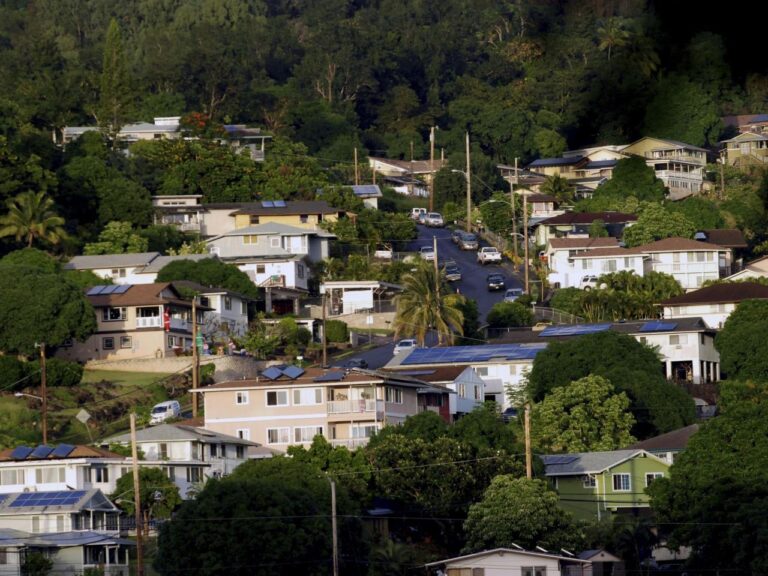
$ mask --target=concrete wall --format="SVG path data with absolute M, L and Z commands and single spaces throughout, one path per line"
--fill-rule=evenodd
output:
M 192 356 L 154 359 L 138 359 L 92 362 L 86 363 L 86 369 L 95 370 L 160 373 L 172 373 L 190 369 L 192 365 Z M 209 356 L 203 355 L 200 360 L 201 364 L 215 363 L 216 368 L 213 379 L 217 382 L 232 380 L 240 380 L 244 378 L 255 378 L 260 370 L 267 366 L 267 362 L 255 360 L 249 357 L 231 356 Z

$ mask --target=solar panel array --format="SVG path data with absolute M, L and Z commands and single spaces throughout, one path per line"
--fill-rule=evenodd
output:
M 293 380 L 305 373 L 305 369 L 292 365 L 287 366 L 272 366 L 268 368 L 261 373 L 262 376 L 271 380 L 279 379 L 281 376 L 285 376 Z
M 640 327 L 640 332 L 664 332 L 673 330 L 677 327 L 677 323 L 664 322 L 658 321 L 645 322 L 641 328 Z
M 544 456 L 545 464 L 550 465 L 561 465 L 568 464 L 578 459 L 578 456 L 568 455 L 556 455 L 554 456 Z
M 55 448 L 44 445 L 40 445 L 35 448 L 31 454 L 31 458 L 35 458 L 40 459 L 48 457 Z
M 280 378 L 283 374 L 282 370 L 276 367 L 270 367 L 263 371 L 262 370 L 261 376 L 269 379 L 274 380 Z
M 42 459 L 51 458 L 67 458 L 75 449 L 75 445 L 61 444 L 53 447 L 41 445 L 34 448 L 25 446 L 16 447 L 11 453 L 9 457 L 13 460 Z
M 76 504 L 86 493 L 86 491 L 55 491 L 53 492 L 37 492 L 23 493 L 19 494 L 13 502 L 11 502 L 10 507 L 34 507 L 57 506 L 70 506 Z
M 120 294 L 127 292 L 131 285 L 125 284 L 119 285 L 100 285 L 92 287 L 86 292 L 86 295 L 91 296 L 99 295 Z
M 34 449 L 30 447 L 24 446 L 19 446 L 14 449 L 11 454 L 11 458 L 15 460 L 21 460 L 25 459 L 32 453 Z
M 605 323 L 601 324 L 587 324 L 565 325 L 551 326 L 543 330 L 539 335 L 541 337 L 568 336 L 575 336 L 591 334 L 605 331 L 610 329 L 611 325 L 610 323 Z
M 272 201 L 262 201 L 261 203 L 263 208 L 282 208 L 286 207 L 286 202 L 283 200 L 276 200 Z
M 292 379 L 295 379 L 304 374 L 305 370 L 302 368 L 295 366 L 291 365 L 282 370 L 283 374 Z
M 336 382 L 343 381 L 346 372 L 332 371 L 324 374 L 313 379 L 313 382 Z
M 414 350 L 402 361 L 401 365 L 435 364 L 444 363 L 468 363 L 485 362 L 495 358 L 509 360 L 518 360 L 533 359 L 538 352 L 546 348 L 547 343 L 536 343 L 532 344 L 511 344 L 468 346 L 459 346 L 439 348 L 418 348 Z

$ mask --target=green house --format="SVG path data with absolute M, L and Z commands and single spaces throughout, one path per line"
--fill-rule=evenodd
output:
M 542 456 L 546 476 L 554 490 L 558 493 L 561 507 L 579 518 L 587 520 L 603 519 L 614 514 L 635 513 L 650 506 L 646 488 L 657 478 L 667 476 L 670 464 L 643 449 Z

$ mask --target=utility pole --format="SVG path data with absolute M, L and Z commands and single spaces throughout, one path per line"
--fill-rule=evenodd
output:
M 45 343 L 39 343 L 40 355 L 41 386 L 42 406 L 42 428 L 43 444 L 47 446 L 47 385 L 46 360 Z
M 431 171 L 430 184 L 429 209 L 430 212 L 434 210 L 435 182 L 434 157 L 435 147 L 435 126 L 432 126 L 430 130 L 430 173 Z
M 470 140 L 469 133 L 467 130 L 466 135 L 466 169 L 465 173 L 466 177 L 466 231 L 471 233 L 471 173 L 470 150 Z
M 527 200 L 527 195 L 524 191 L 523 196 L 523 210 L 524 232 L 524 271 L 525 293 L 530 295 L 529 284 L 529 253 L 528 230 Z
M 525 407 L 524 418 L 525 446 L 526 474 L 528 479 L 532 479 L 532 464 L 531 441 L 530 418 L 530 404 L 526 403 Z
M 130 413 L 131 442 L 133 482 L 134 490 L 134 501 L 137 544 L 136 548 L 137 554 L 137 559 L 136 576 L 144 576 L 143 555 L 143 540 L 142 517 L 141 505 L 140 484 L 136 436 L 136 417 L 135 413 Z
M 322 299 L 322 367 L 324 368 L 328 366 L 327 359 L 327 349 L 326 326 L 326 292 L 323 292 Z
M 436 235 L 433 235 L 433 244 L 435 280 L 435 299 L 436 313 L 439 308 L 440 304 L 440 278 L 438 256 L 437 239 Z M 442 344 L 442 333 L 438 332 L 438 344 Z
M 358 150 L 356 146 L 354 149 L 354 179 L 355 185 L 359 185 L 359 177 L 358 154 Z
M 329 477 L 329 481 L 331 486 L 332 528 L 332 534 L 333 576 L 338 576 L 339 574 L 338 537 L 337 530 L 336 492 L 335 481 Z
M 724 167 L 726 159 L 725 151 L 722 151 L 720 155 L 720 197 L 721 199 L 725 197 L 725 188 L 724 171 Z
M 513 245 L 513 250 L 515 261 L 515 270 L 517 270 L 517 263 L 519 258 L 517 236 L 516 216 L 515 187 L 519 184 L 518 173 L 518 158 L 515 158 L 515 168 L 514 179 L 510 181 L 510 200 L 513 212 L 512 217 Z
M 193 296 L 192 303 L 192 341 L 193 346 L 192 387 L 192 412 L 193 418 L 196 418 L 198 414 L 198 393 L 194 390 L 197 390 L 199 386 L 199 368 L 200 364 L 198 344 L 197 340 L 198 334 L 196 300 L 196 296 Z

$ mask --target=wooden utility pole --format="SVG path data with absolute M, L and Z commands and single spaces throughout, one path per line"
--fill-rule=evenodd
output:
M 466 172 L 465 170 L 466 181 L 466 231 L 471 233 L 471 173 L 470 150 L 470 140 L 469 133 L 467 130 L 466 135 Z
M 525 446 L 526 474 L 528 479 L 532 479 L 532 464 L 531 441 L 530 418 L 530 404 L 526 403 L 525 407 L 524 418 Z
M 198 390 L 199 384 L 199 370 L 200 364 L 198 344 L 197 340 L 198 334 L 197 317 L 196 300 L 196 296 L 193 296 L 192 303 L 192 342 L 193 346 L 192 387 L 192 414 L 193 418 L 196 418 L 198 414 L 198 393 L 193 390 Z
M 435 128 L 433 125 L 430 130 L 430 184 L 429 207 L 430 212 L 434 210 L 435 182 L 434 157 L 435 147 Z
M 140 484 L 136 435 L 136 417 L 135 413 L 130 413 L 131 443 L 133 481 L 134 493 L 135 521 L 136 525 L 137 547 L 136 545 L 137 557 L 136 576 L 144 576 L 143 547 L 143 534 L 141 505 Z
M 438 256 L 437 239 L 436 235 L 433 235 L 433 244 L 435 280 L 435 299 L 436 313 L 440 305 L 440 278 Z M 438 331 L 437 333 L 438 337 L 438 344 L 442 344 L 442 333 Z
M 359 175 L 358 154 L 358 150 L 356 146 L 354 149 L 354 181 L 355 185 L 359 185 Z
M 510 181 L 510 200 L 512 208 L 512 213 L 513 249 L 515 264 L 515 270 L 517 270 L 518 261 L 519 257 L 518 250 L 516 216 L 516 208 L 515 193 L 514 191 L 515 187 L 519 185 L 518 172 L 518 158 L 515 158 L 515 171 L 513 180 Z
M 336 492 L 335 481 L 329 477 L 331 488 L 332 526 L 332 534 L 333 576 L 339 576 L 339 561 L 338 546 L 337 523 L 336 498 Z
M 725 150 L 720 155 L 720 197 L 721 199 L 725 197 L 725 189 L 724 170 L 724 166 L 726 161 Z
M 327 348 L 326 325 L 326 304 L 327 300 L 325 291 L 322 296 L 322 367 L 324 368 L 328 366 L 327 359 Z
M 48 437 L 47 432 L 47 411 L 47 384 L 46 361 L 45 343 L 39 344 L 40 354 L 41 387 L 41 394 L 42 398 L 41 402 L 42 416 L 42 428 L 43 444 L 47 446 L 47 441 Z
M 524 191 L 523 196 L 523 208 L 524 238 L 524 271 L 525 293 L 530 295 L 529 284 L 529 253 L 528 230 L 527 200 L 527 195 Z

